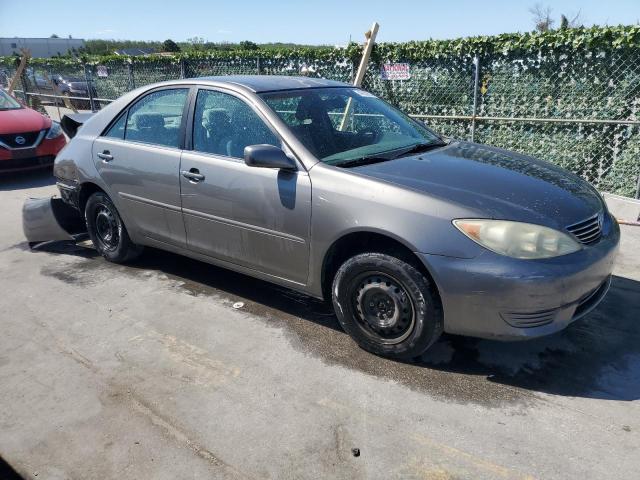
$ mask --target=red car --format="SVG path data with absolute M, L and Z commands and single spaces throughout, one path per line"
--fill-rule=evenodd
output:
M 54 122 L 50 118 L 22 105 L 14 98 L 0 88 L 0 172 L 29 170 L 52 165 L 56 155 L 66 145 L 66 139 L 59 124 Z

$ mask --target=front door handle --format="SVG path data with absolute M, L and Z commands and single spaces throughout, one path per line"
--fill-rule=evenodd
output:
M 106 162 L 113 160 L 114 157 L 112 156 L 108 150 L 104 150 L 103 152 L 99 153 L 97 153 L 98 158 L 102 159 L 105 163 Z
M 197 183 L 204 180 L 205 176 L 199 173 L 199 169 L 193 168 L 188 171 L 184 170 L 181 171 L 182 176 L 188 179 L 192 182 Z

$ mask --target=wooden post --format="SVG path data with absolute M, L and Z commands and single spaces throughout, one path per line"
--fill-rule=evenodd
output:
M 27 62 L 30 57 L 30 51 L 25 49 L 21 49 L 22 56 L 18 67 L 14 76 L 10 82 L 7 92 L 11 95 L 26 66 Z M 26 92 L 24 92 L 25 98 L 26 102 Z
M 365 33 L 365 42 L 363 48 L 363 54 L 353 83 L 355 87 L 360 87 L 364 78 L 367 68 L 371 53 L 379 28 L 379 23 L 374 22 L 370 30 Z M 347 125 L 348 118 L 352 108 L 352 98 L 349 97 L 341 123 L 339 127 L 339 131 L 344 131 Z
M 48 85 L 50 86 L 55 97 L 55 103 L 58 108 L 58 97 L 61 98 L 63 103 L 64 103 L 65 107 L 71 110 L 75 113 L 77 113 L 77 109 L 73 105 L 71 101 L 67 95 L 62 94 L 58 86 L 52 79 L 53 76 L 50 68 L 47 75 L 45 75 L 45 79 Z

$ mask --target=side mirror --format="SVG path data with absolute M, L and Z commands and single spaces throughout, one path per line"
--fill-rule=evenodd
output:
M 244 147 L 244 159 L 246 164 L 252 167 L 269 168 L 289 170 L 296 170 L 296 164 L 294 160 L 288 157 L 282 149 L 272 145 L 262 144 Z

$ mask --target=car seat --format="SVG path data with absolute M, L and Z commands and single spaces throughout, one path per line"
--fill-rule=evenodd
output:
M 337 149 L 334 134 L 334 129 L 326 109 L 326 107 L 318 96 L 312 94 L 303 96 L 298 104 L 295 114 L 296 119 L 300 121 L 300 125 L 292 126 L 292 130 L 310 151 L 319 158 L 323 158 L 335 153 Z
M 164 118 L 161 114 L 155 113 L 141 113 L 133 115 L 133 129 L 127 128 L 127 139 L 149 143 L 163 145 L 175 145 L 174 140 L 177 140 L 177 136 L 175 139 L 170 138 L 164 122 Z

